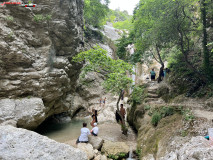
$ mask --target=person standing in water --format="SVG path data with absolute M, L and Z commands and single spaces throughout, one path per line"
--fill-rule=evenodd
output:
M 78 139 L 77 138 L 76 144 L 81 143 L 88 143 L 88 136 L 90 135 L 90 131 L 87 127 L 87 123 L 83 123 L 83 128 L 81 128 L 81 134 Z
M 155 81 L 155 77 L 156 73 L 155 74 L 154 67 L 150 73 L 151 75 L 151 81 Z

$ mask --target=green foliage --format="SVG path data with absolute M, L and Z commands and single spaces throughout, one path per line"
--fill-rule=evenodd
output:
M 125 153 L 120 153 L 117 155 L 109 155 L 106 157 L 113 159 L 113 160 L 117 160 L 122 159 L 127 157 L 127 154 Z
M 138 157 L 141 157 L 142 149 L 141 148 L 137 148 L 135 152 Z
M 33 20 L 34 18 L 34 21 L 38 23 L 39 22 L 48 21 L 52 19 L 52 16 L 51 15 L 47 15 L 37 14 L 38 15 L 34 15 Z
M 182 137 L 186 137 L 188 135 L 188 131 L 186 130 L 182 130 L 180 134 L 181 134 Z
M 131 35 L 129 36 L 123 35 L 121 39 L 117 40 L 118 43 L 116 44 L 117 48 L 116 53 L 119 58 L 127 62 L 130 62 L 131 58 L 130 52 L 129 54 L 126 49 L 126 48 L 128 45 L 133 43 L 133 39 Z
M 141 103 L 145 98 L 146 97 L 145 90 L 145 86 L 133 86 L 132 89 L 133 91 L 130 97 L 130 100 L 137 104 L 141 104 Z
M 165 117 L 173 115 L 175 112 L 174 108 L 172 107 L 164 107 L 166 106 L 158 108 L 153 108 L 153 109 L 149 111 L 148 115 L 151 116 L 152 116 L 151 123 L 154 125 L 152 126 L 157 126 L 159 121 L 163 118 L 165 118 Z
M 82 70 L 82 74 L 81 75 L 83 79 L 87 73 L 92 71 L 93 72 L 101 72 L 105 73 L 105 79 L 103 85 L 105 89 L 109 92 L 116 94 L 119 94 L 121 90 L 126 89 L 130 87 L 132 83 L 132 79 L 127 76 L 127 72 L 129 73 L 133 73 L 132 69 L 132 65 L 129 64 L 121 60 L 114 60 L 108 56 L 107 57 L 107 52 L 98 46 L 93 49 L 87 50 L 89 51 L 82 52 L 75 56 L 73 59 L 74 62 L 81 62 L 85 60 L 87 62 Z
M 105 1 L 97 0 L 85 0 L 84 3 L 84 15 L 85 23 L 93 26 L 97 28 L 99 28 L 102 24 L 105 19 L 105 17 L 106 17 L 109 10 L 108 7 L 109 0 L 103 0 Z
M 153 126 L 157 126 L 160 120 L 161 120 L 161 116 L 160 113 L 156 112 L 152 115 L 152 117 L 151 122 Z
M 170 116 L 174 114 L 174 108 L 172 107 L 163 107 L 160 111 L 161 117 L 163 117 Z
M 181 112 L 183 116 L 184 120 L 189 121 L 195 120 L 194 119 L 195 117 L 190 109 L 182 109 Z
M 132 30 L 133 29 L 133 25 L 132 21 L 127 19 L 128 20 L 122 21 L 120 21 L 113 23 L 113 27 L 121 30 Z
M 151 107 L 149 105 L 145 105 L 144 108 L 146 110 L 150 110 Z

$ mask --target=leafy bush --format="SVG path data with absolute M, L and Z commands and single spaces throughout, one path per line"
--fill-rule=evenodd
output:
M 151 107 L 149 105 L 145 105 L 147 106 L 144 106 L 145 111 L 146 110 L 150 110 Z
M 182 110 L 181 112 L 183 116 L 184 120 L 189 121 L 195 120 L 194 119 L 195 117 L 190 109 L 184 109 L 186 110 Z
M 151 122 L 153 126 L 157 126 L 160 120 L 161 120 L 161 116 L 160 113 L 156 112 L 152 115 L 152 117 Z
M 136 104 L 141 104 L 141 103 L 145 98 L 146 97 L 145 90 L 145 86 L 133 86 L 133 91 L 131 95 L 130 100 L 134 101 Z
M 34 21 L 39 22 L 48 21 L 52 19 L 52 16 L 51 15 L 47 15 L 45 16 L 41 14 L 37 14 L 39 15 L 34 15 Z
M 174 108 L 170 107 L 163 107 L 160 112 L 161 113 L 161 117 L 163 117 L 170 116 L 174 114 Z
M 97 28 L 99 28 L 102 24 L 103 26 L 103 21 L 104 21 L 107 15 L 109 10 L 108 6 L 109 2 L 109 0 L 102 0 L 104 1 L 98 0 L 85 0 L 84 3 L 84 15 L 85 23 L 93 26 Z

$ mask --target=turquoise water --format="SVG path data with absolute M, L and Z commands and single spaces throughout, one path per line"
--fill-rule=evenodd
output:
M 51 122 L 44 124 L 41 126 L 39 128 L 37 132 L 40 134 L 48 137 L 59 142 L 64 142 L 69 141 L 75 139 L 77 139 L 80 135 L 80 130 L 82 127 L 82 123 L 85 122 L 87 123 L 87 127 L 90 129 L 92 129 L 92 127 L 90 125 L 91 118 L 84 118 L 80 119 L 78 118 L 76 119 L 72 119 L 71 122 L 65 123 L 55 123 Z

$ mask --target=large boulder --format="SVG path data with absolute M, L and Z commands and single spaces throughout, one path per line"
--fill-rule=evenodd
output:
M 38 98 L 22 98 L 24 99 L 19 99 L 15 100 L 11 99 L 6 99 L 0 100 L 0 123 L 11 120 L 15 121 L 18 127 L 28 128 L 29 129 L 33 129 L 37 127 L 42 121 L 44 121 L 46 115 L 45 114 L 46 109 L 43 103 L 42 99 Z
M 95 155 L 92 145 L 88 143 L 78 143 L 77 148 L 85 152 L 87 155 L 89 159 L 93 159 Z
M 125 153 L 126 155 L 129 151 L 129 146 L 124 142 L 117 142 L 106 141 L 103 145 L 101 151 L 105 153 L 105 155 L 119 155 L 121 153 Z
M 44 136 L 42 136 L 34 132 L 23 129 L 17 128 L 10 126 L 0 126 L 0 159 L 3 160 L 27 159 L 34 160 L 52 160 L 61 159 L 74 160 L 72 159 L 79 160 L 87 160 L 87 156 L 84 152 L 74 148 L 71 146 L 65 144 L 59 143 Z
M 206 140 L 204 137 L 198 136 L 196 137 L 194 137 L 186 143 L 181 145 L 176 145 L 179 143 L 175 142 L 170 143 L 174 146 L 171 146 L 174 150 L 169 153 L 165 156 L 160 159 L 161 160 L 187 160 L 185 159 L 194 160 L 211 160 L 213 156 L 213 142 L 211 141 Z
M 97 136 L 90 136 L 89 138 L 89 142 L 93 147 L 95 149 L 100 150 L 104 142 L 105 141 L 101 138 Z

